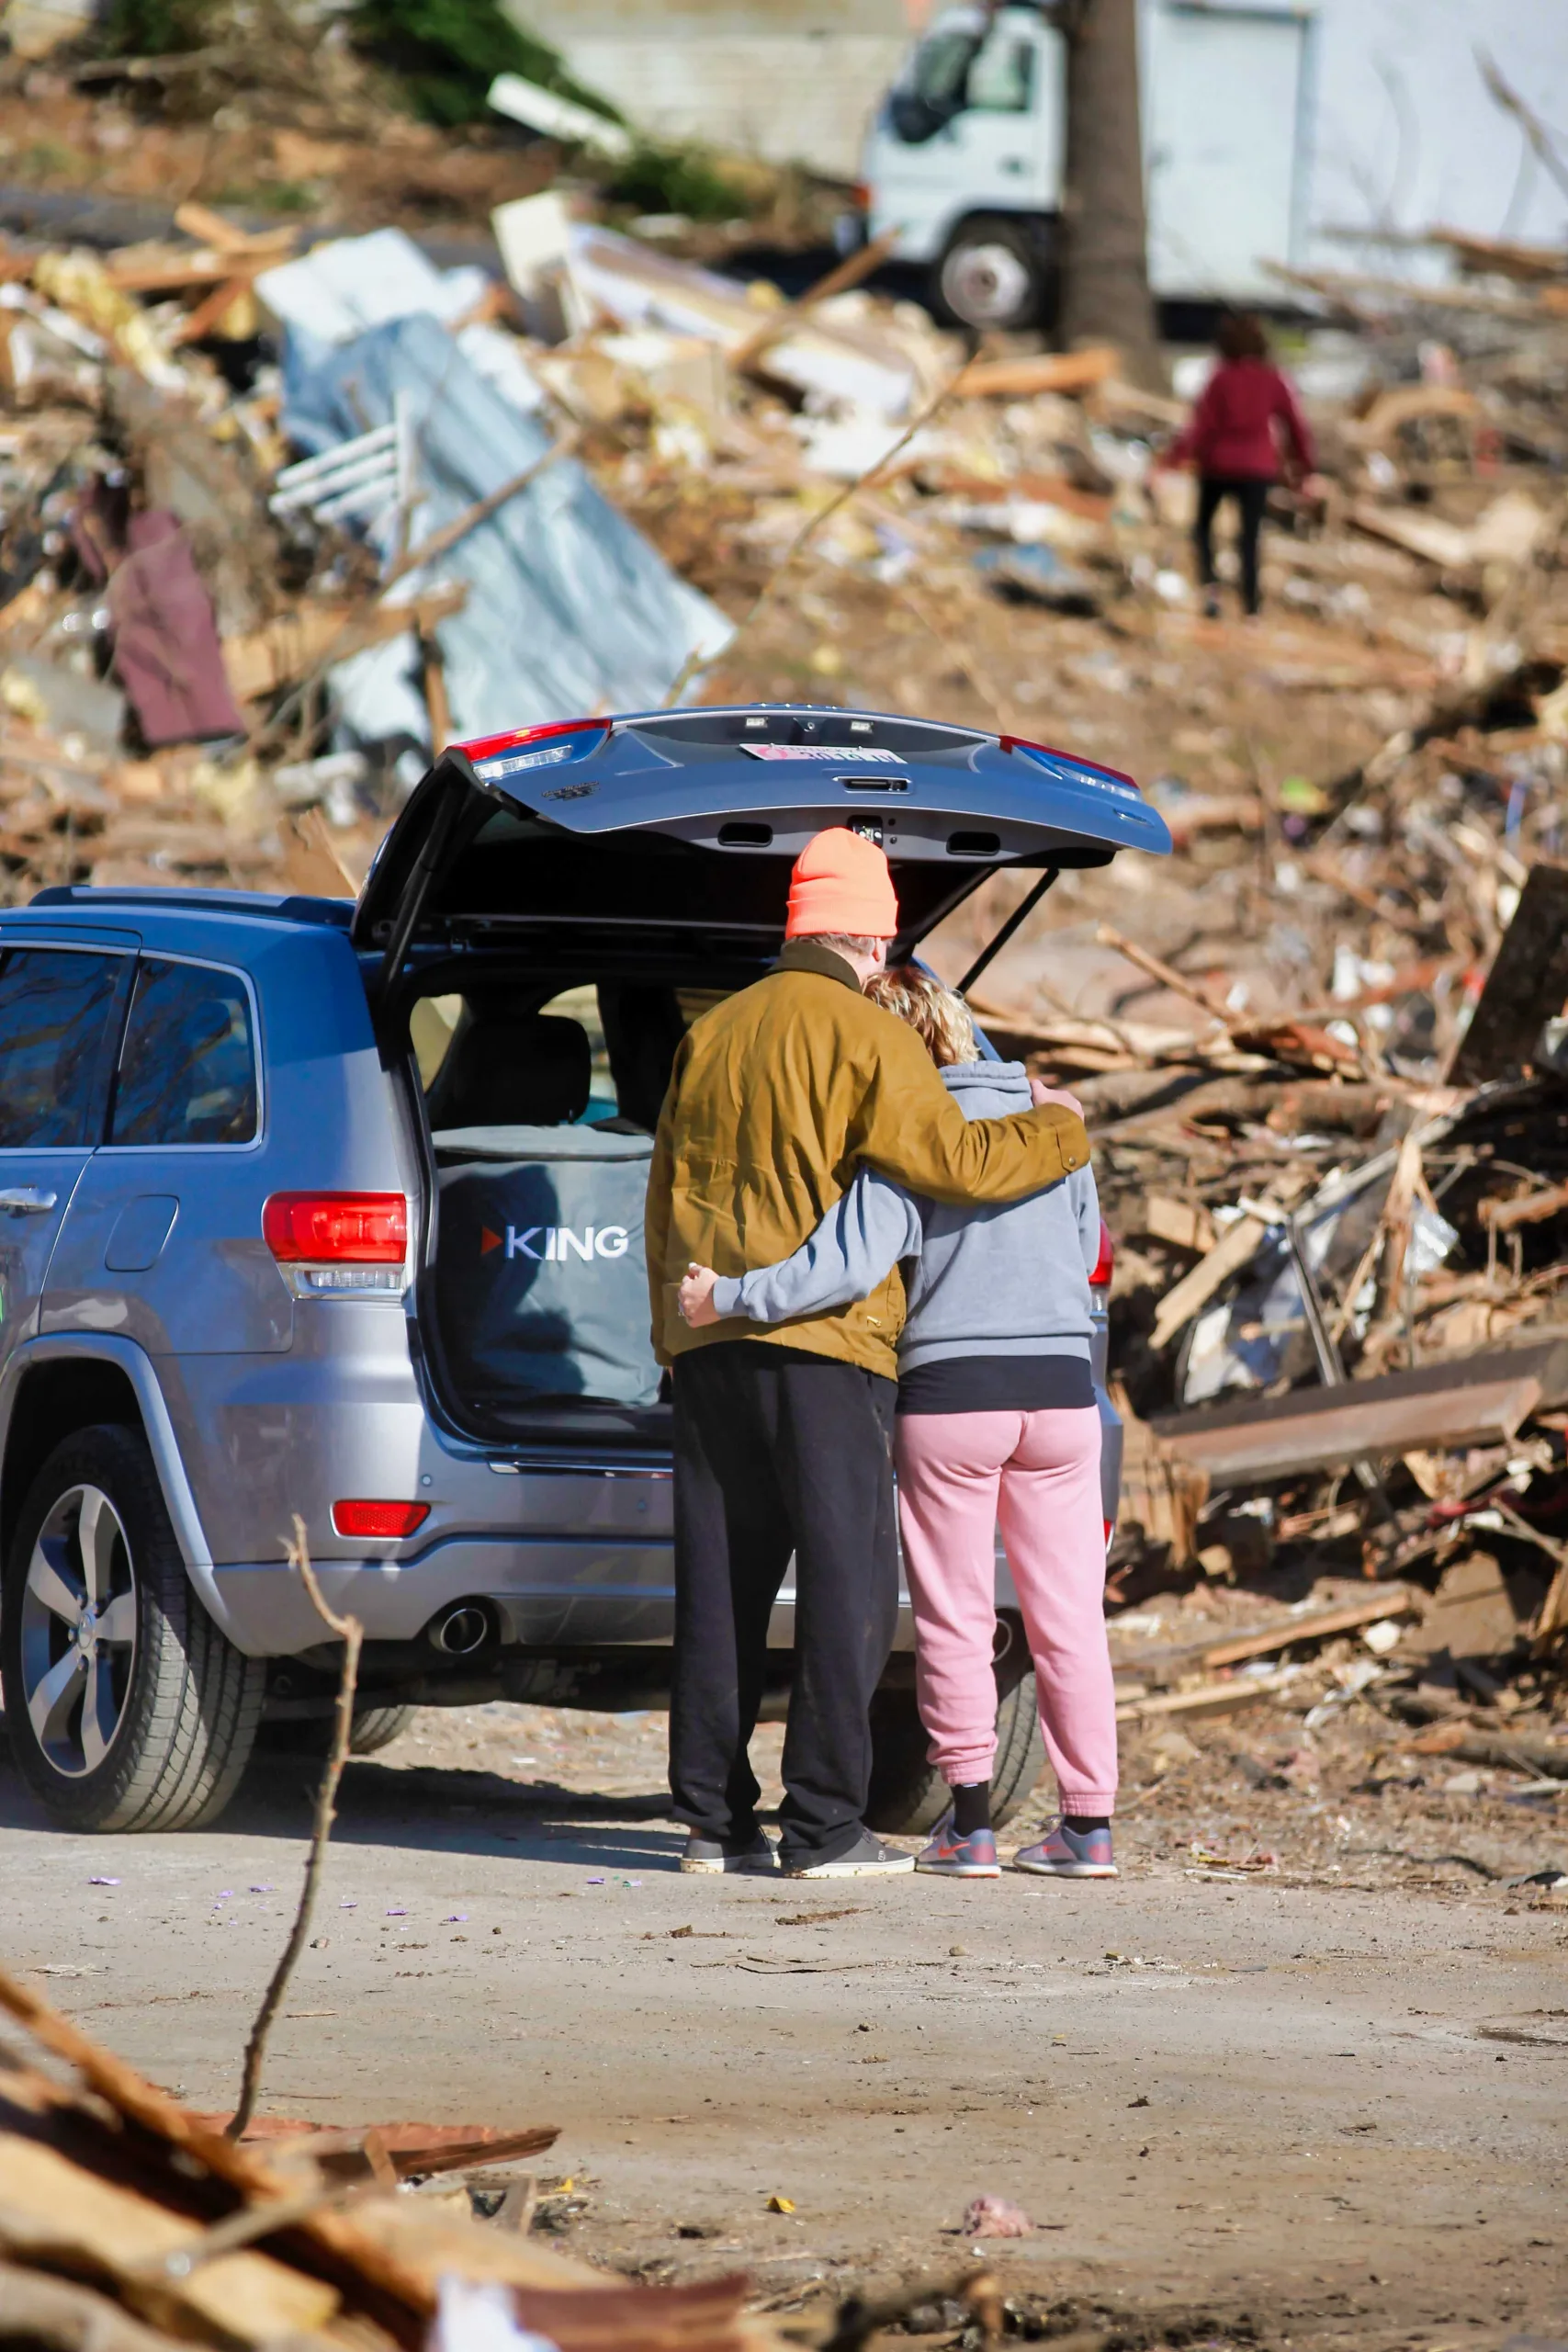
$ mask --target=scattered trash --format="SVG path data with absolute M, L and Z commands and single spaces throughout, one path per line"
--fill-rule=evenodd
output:
M 984 2193 L 973 2199 L 965 2212 L 962 2227 L 964 2234 L 973 2237 L 1014 2238 L 1033 2234 L 1035 2224 L 1017 2205 L 998 2197 Z
M 793 2214 L 796 2209 L 794 2199 L 774 2193 L 768 2196 L 766 2209 L 771 2212 L 781 2214 Z

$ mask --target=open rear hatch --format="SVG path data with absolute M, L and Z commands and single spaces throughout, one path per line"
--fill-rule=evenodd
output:
M 609 940 L 660 956 L 770 956 L 782 938 L 790 865 L 807 840 L 828 825 L 849 825 L 880 842 L 893 865 L 903 924 L 898 949 L 908 952 L 997 868 L 1103 865 L 1123 848 L 1168 853 L 1170 834 L 1126 775 L 1020 739 L 897 717 L 786 707 L 682 710 L 537 727 L 451 747 L 432 765 L 382 844 L 354 917 L 355 946 L 379 954 L 378 996 L 390 992 L 411 950 L 550 930 L 575 952 Z
M 453 747 L 434 763 L 389 834 L 367 883 L 354 922 L 385 1045 L 421 1090 L 433 1200 L 420 1317 L 438 1385 L 460 1426 L 509 1446 L 664 1444 L 668 1416 L 649 1338 L 641 1225 L 651 1133 L 684 1023 L 716 996 L 756 978 L 778 953 L 793 859 L 823 827 L 847 823 L 882 843 L 894 868 L 906 954 L 998 867 L 1036 868 L 1039 877 L 967 977 L 999 948 L 1063 866 L 1104 865 L 1123 846 L 1166 852 L 1170 836 L 1127 777 L 1043 747 L 925 721 L 791 707 L 680 711 L 536 728 Z M 415 1007 L 445 1007 L 454 1026 L 434 1069 L 408 1027 Z

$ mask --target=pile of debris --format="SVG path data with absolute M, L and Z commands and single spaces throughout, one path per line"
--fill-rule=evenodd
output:
M 663 251 L 660 222 L 623 235 L 553 188 L 498 208 L 488 263 L 444 268 L 399 229 L 314 243 L 296 227 L 254 231 L 188 203 L 153 242 L 94 251 L 14 241 L 0 255 L 0 387 L 11 417 L 0 444 L 0 856 L 13 893 L 71 878 L 350 888 L 433 747 L 509 724 L 679 699 L 820 696 L 1050 733 L 1147 775 L 1196 872 L 1244 874 L 1296 930 L 1325 885 L 1365 967 L 1421 924 L 1382 883 L 1385 814 L 1428 890 L 1446 854 L 1430 837 L 1468 802 L 1507 792 L 1498 858 L 1471 864 L 1459 960 L 1484 956 L 1531 852 L 1551 846 L 1568 621 L 1552 604 L 1561 516 L 1549 414 L 1568 373 L 1568 323 L 1544 310 L 1530 344 L 1457 352 L 1410 328 L 1329 342 L 1303 365 L 1328 469 L 1313 495 L 1282 492 L 1267 583 L 1290 620 L 1247 633 L 1201 616 L 1181 552 L 1192 483 L 1159 466 L 1182 403 L 1122 383 L 1112 350 L 972 352 L 916 306 L 866 289 L 881 253 L 869 247 L 795 301 Z M 1295 774 L 1304 733 L 1316 775 L 1376 772 L 1378 801 Z
M 768 2352 L 784 2342 L 770 2322 L 742 2311 L 749 2282 L 739 2275 L 682 2287 L 636 2285 L 595 2272 L 528 2237 L 534 2181 L 507 2168 L 549 2146 L 556 2134 L 397 2125 L 354 2132 L 261 2126 L 236 2144 L 216 2118 L 195 2116 L 90 2039 L 22 1984 L 0 1973 L 0 2008 L 25 2029 L 50 2064 L 0 2049 L 0 2341 L 60 2352 L 171 2352 L 175 2345 L 232 2347 L 280 2343 L 333 2352 L 349 2344 L 374 2352 L 605 2352 L 656 2346 L 672 2352 Z

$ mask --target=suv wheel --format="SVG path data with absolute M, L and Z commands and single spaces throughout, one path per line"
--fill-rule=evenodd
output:
M 912 1690 L 886 1690 L 877 1692 L 872 1704 L 873 1771 L 865 1821 L 878 1834 L 909 1837 L 928 1834 L 941 1821 L 948 1804 L 947 1783 L 927 1758 L 928 1736 L 919 1719 Z M 1033 1672 L 1029 1670 L 998 1702 L 997 1721 L 998 1745 L 991 1781 L 992 1820 L 1000 1828 L 1016 1814 L 1036 1784 L 1044 1765 Z
M 1043 255 L 1028 229 L 1000 215 L 969 220 L 956 231 L 934 269 L 933 304 L 945 322 L 979 332 L 1021 330 L 1042 322 L 1046 304 L 1046 273 Z
M 75 1432 L 51 1454 L 28 1495 L 6 1564 L 0 1610 L 0 1660 L 7 1729 L 19 1770 L 56 1819 L 76 1830 L 174 1829 L 198 1826 L 214 1820 L 233 1793 L 255 1736 L 265 1688 L 265 1664 L 242 1656 L 209 1618 L 188 1583 L 148 1448 L 139 1431 L 107 1424 Z
M 391 1744 L 405 1731 L 412 1718 L 414 1710 L 412 1704 L 394 1703 L 389 1705 L 366 1707 L 355 1711 L 352 1718 L 349 1751 L 354 1756 L 366 1756 L 378 1752 Z

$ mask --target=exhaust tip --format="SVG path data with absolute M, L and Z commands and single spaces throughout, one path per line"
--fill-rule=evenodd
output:
M 493 1613 L 483 1601 L 465 1601 L 456 1604 L 434 1619 L 427 1630 L 431 1645 L 444 1656 L 460 1658 L 471 1657 L 491 1645 L 497 1634 Z

